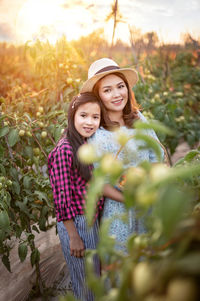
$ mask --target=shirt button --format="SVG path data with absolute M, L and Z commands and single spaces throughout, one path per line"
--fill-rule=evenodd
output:
M 64 194 L 64 192 L 65 191 L 61 190 L 61 194 Z

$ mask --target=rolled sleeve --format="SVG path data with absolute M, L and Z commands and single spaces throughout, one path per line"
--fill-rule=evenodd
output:
M 49 155 L 48 161 L 50 182 L 52 187 L 53 193 L 54 203 L 57 221 L 61 221 L 70 219 L 74 218 L 76 214 L 75 214 L 73 206 L 71 205 L 72 195 L 73 184 L 71 180 L 72 159 L 72 152 L 65 147 L 61 147 L 56 149 L 54 153 Z

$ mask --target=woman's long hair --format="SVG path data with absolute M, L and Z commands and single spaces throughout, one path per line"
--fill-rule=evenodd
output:
M 62 138 L 67 138 L 70 143 L 71 146 L 73 151 L 73 168 L 78 170 L 82 178 L 84 178 L 88 182 L 91 177 L 91 167 L 90 165 L 86 165 L 79 161 L 77 154 L 77 152 L 80 146 L 85 143 L 85 140 L 78 132 L 75 127 L 74 120 L 76 112 L 80 106 L 90 102 L 93 103 L 97 103 L 100 107 L 101 110 L 101 103 L 100 103 L 98 98 L 91 92 L 84 92 L 86 93 L 82 93 L 77 96 L 73 97 L 73 98 L 69 105 L 68 110 L 68 125 L 63 134 Z M 102 118 L 101 116 L 101 120 L 102 122 Z
M 128 128 L 132 128 L 135 120 L 139 119 L 138 114 L 139 106 L 136 101 L 134 95 L 134 94 L 130 87 L 126 78 L 122 73 L 114 72 L 110 74 L 113 74 L 121 78 L 125 83 L 128 90 L 128 100 L 123 110 L 123 119 L 125 124 Z M 102 126 L 106 129 L 111 130 L 119 126 L 119 123 L 115 121 L 111 121 L 108 115 L 108 113 L 106 114 L 107 109 L 106 109 L 104 104 L 99 95 L 99 86 L 101 78 L 95 85 L 93 89 L 94 94 L 98 97 L 99 101 L 102 103 L 103 111 L 103 115 L 104 117 L 102 121 Z

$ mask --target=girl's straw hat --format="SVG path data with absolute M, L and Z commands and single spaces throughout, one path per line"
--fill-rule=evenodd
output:
M 117 63 L 112 60 L 108 58 L 102 58 L 92 63 L 88 71 L 88 79 L 83 85 L 80 91 L 80 93 L 88 92 L 92 92 L 94 86 L 97 82 L 99 80 L 103 77 L 109 74 L 114 72 L 117 73 L 122 73 L 126 78 L 131 89 L 138 81 L 138 76 L 137 72 L 133 69 L 129 68 L 120 68 Z

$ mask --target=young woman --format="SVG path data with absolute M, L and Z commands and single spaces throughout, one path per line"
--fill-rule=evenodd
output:
M 93 91 L 103 106 L 107 113 L 102 123 L 102 128 L 101 126 L 90 140 L 90 142 L 96 144 L 100 154 L 110 152 L 115 155 L 118 153 L 120 146 L 117 142 L 115 136 L 114 129 L 119 128 L 127 135 L 133 136 L 135 131 L 133 127 L 134 121 L 140 119 L 144 122 L 147 122 L 144 116 L 139 112 L 137 104 L 133 96 L 132 88 L 138 80 L 137 72 L 135 70 L 127 68 L 122 69 L 112 60 L 107 58 L 103 58 L 96 61 L 90 66 L 88 73 L 88 79 L 83 85 L 81 92 L 89 91 Z M 129 236 L 134 232 L 141 234 L 145 232 L 144 222 L 143 218 L 137 218 L 137 213 L 134 207 L 127 212 L 123 203 L 117 202 L 110 198 L 106 198 L 102 215 L 102 219 L 109 218 L 113 219 L 108 233 L 116 238 L 116 249 L 126 252 L 126 243 Z M 136 166 L 141 162 L 145 160 L 152 162 L 156 162 L 157 160 L 156 156 L 151 149 L 141 149 L 142 142 L 134 139 L 129 140 L 124 149 L 119 153 L 118 158 L 122 160 L 126 159 L 126 167 L 131 166 Z M 120 214 L 128 214 L 128 223 L 125 223 L 120 219 L 116 217 Z M 146 133 L 156 139 L 158 139 L 154 131 L 152 130 L 146 130 Z
M 75 297 L 81 300 L 87 301 L 94 300 L 94 296 L 87 288 L 85 282 L 84 254 L 86 249 L 96 249 L 98 238 L 98 215 L 103 207 L 103 198 L 98 201 L 96 215 L 96 220 L 93 226 L 89 230 L 84 214 L 84 209 L 87 184 L 91 177 L 92 166 L 83 164 L 78 160 L 77 153 L 78 148 L 92 136 L 98 128 L 102 119 L 101 112 L 101 105 L 96 96 L 90 92 L 88 93 L 83 93 L 75 97 L 69 105 L 68 114 L 68 126 L 63 136 L 56 146 L 49 155 L 48 160 L 48 166 L 50 181 L 52 187 L 57 223 L 57 227 L 58 233 L 65 259 L 67 263 L 72 281 L 72 289 Z M 119 201 L 123 201 L 123 195 L 115 189 L 107 185 L 105 188 L 105 195 L 109 196 Z M 98 258 L 94 257 L 94 269 L 98 276 L 100 273 L 100 266 Z

